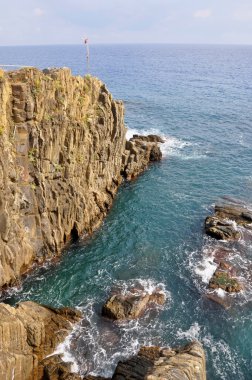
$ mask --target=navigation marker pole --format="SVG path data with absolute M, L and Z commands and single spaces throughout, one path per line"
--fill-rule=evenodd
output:
M 90 58 L 89 47 L 88 38 L 84 38 L 84 43 L 86 47 L 86 54 L 87 70 L 88 75 L 90 71 Z

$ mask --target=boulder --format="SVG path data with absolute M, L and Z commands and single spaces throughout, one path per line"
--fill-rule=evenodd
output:
M 225 262 L 220 262 L 220 263 L 214 274 L 210 280 L 209 284 L 209 288 L 212 289 L 222 289 L 227 292 L 231 293 L 236 292 L 240 292 L 243 288 L 242 284 L 238 282 L 238 280 L 234 277 L 236 274 L 236 272 L 232 265 L 229 264 Z
M 165 294 L 159 290 L 155 290 L 151 295 L 145 292 L 139 293 L 130 293 L 130 292 L 126 295 L 118 294 L 112 295 L 106 302 L 102 309 L 102 315 L 114 320 L 118 320 L 133 319 L 137 318 L 143 314 L 145 310 L 151 303 L 155 303 L 160 305 L 164 304 L 165 300 Z
M 171 348 L 149 347 L 142 347 L 138 354 L 123 362 L 119 362 L 112 378 L 114 380 L 128 380 L 132 379 L 141 380 L 169 380 L 173 379 L 186 380 L 206 380 L 206 363 L 204 351 L 200 343 L 198 342 L 193 342 L 181 348 L 169 349 Z
M 239 232 L 237 230 L 232 222 L 222 218 L 214 216 L 210 216 L 206 218 L 205 225 L 205 230 L 208 235 L 216 239 L 221 240 L 238 240 L 241 236 Z
M 245 205 L 241 204 L 232 204 L 215 205 L 215 211 L 214 216 L 210 216 L 206 218 L 205 225 L 205 229 L 207 234 L 212 237 L 221 240 L 237 240 L 241 237 L 241 233 L 237 230 L 236 225 L 237 225 L 249 230 L 252 230 L 252 212 Z

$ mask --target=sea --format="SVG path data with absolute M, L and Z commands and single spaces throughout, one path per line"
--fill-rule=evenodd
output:
M 65 250 L 60 261 L 47 263 L 24 279 L 20 287 L 12 289 L 4 301 L 12 305 L 25 300 L 32 300 L 55 307 L 68 306 L 79 308 L 83 313 L 83 319 L 57 351 L 63 353 L 65 360 L 72 361 L 72 368 L 84 375 L 88 373 L 110 377 L 118 361 L 135 354 L 142 345 L 156 345 L 176 347 L 198 339 L 204 346 L 207 363 L 207 379 L 212 380 L 252 380 L 252 239 L 242 239 L 232 247 L 234 254 L 232 259 L 242 274 L 245 288 L 241 293 L 228 297 L 232 301 L 227 308 L 209 298 L 208 282 L 217 267 L 211 254 L 217 242 L 204 234 L 204 219 L 213 213 L 215 204 L 223 201 L 238 202 L 251 209 L 252 201 L 252 46 L 134 44 L 126 45 L 90 45 L 90 74 L 100 78 L 112 93 L 114 98 L 123 100 L 125 105 L 125 122 L 128 129 L 127 139 L 135 133 L 162 135 L 166 142 L 162 144 L 163 160 L 150 166 L 137 180 L 123 183 L 117 195 L 112 208 L 102 225 L 90 238 L 82 237 Z M 85 46 L 38 46 L 0 47 L 0 64 L 27 65 L 40 68 L 55 67 L 70 67 L 74 75 L 85 75 L 87 71 Z M 125 292 L 132 286 L 142 286 L 147 293 L 159 286 L 166 294 L 165 306 L 149 309 L 142 318 L 115 324 L 101 317 L 101 307 L 111 293 L 119 290 Z M 222 247 L 230 248 L 230 243 L 221 242 Z M 217 294 L 222 298 L 227 297 L 224 291 Z

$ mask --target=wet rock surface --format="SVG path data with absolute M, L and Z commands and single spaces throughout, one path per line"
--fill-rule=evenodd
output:
M 59 355 L 54 355 L 45 359 L 41 362 L 43 369 L 42 379 L 45 380 L 82 380 L 82 378 L 78 374 L 74 373 L 71 372 L 71 363 L 67 363 L 63 362 L 61 356 Z
M 210 280 L 209 284 L 209 288 L 212 289 L 222 289 L 227 292 L 231 293 L 236 292 L 240 292 L 243 288 L 242 284 L 239 282 L 235 276 L 235 271 L 233 267 L 229 264 L 225 262 L 220 262 L 219 266 Z
M 43 366 L 40 361 L 46 356 L 52 353 L 58 344 L 62 342 L 72 328 L 72 324 L 80 320 L 81 314 L 76 310 L 68 308 L 56 309 L 40 305 L 33 302 L 28 301 L 21 303 L 15 308 L 5 304 L 0 304 L 0 378 L 8 380 L 13 378 L 16 380 L 38 380 L 42 378 L 43 374 Z
M 221 205 L 215 205 L 215 211 L 214 216 L 210 216 L 206 218 L 205 225 L 205 229 L 207 234 L 212 237 L 217 239 L 224 240 L 237 240 L 241 237 L 241 233 L 237 230 L 236 225 L 243 227 L 247 229 L 252 230 L 252 211 L 248 210 L 245 206 L 238 204 L 225 204 Z
M 129 292 L 125 295 L 121 294 L 116 294 L 111 296 L 106 302 L 102 309 L 102 315 L 111 319 L 116 320 L 134 319 L 139 317 L 143 314 L 146 309 L 150 304 L 155 303 L 162 306 L 165 302 L 165 295 L 162 291 L 158 289 L 149 294 L 143 291 L 135 291 Z
M 203 248 L 204 255 L 203 259 L 210 270 L 210 275 L 207 282 L 208 286 L 204 294 L 207 298 L 218 303 L 226 308 L 230 307 L 240 300 L 246 299 L 246 294 L 251 293 L 252 285 L 250 273 L 251 260 L 247 247 L 252 240 L 252 207 L 244 202 L 228 197 L 224 197 L 215 207 L 214 215 L 206 218 L 205 223 L 205 228 L 206 234 L 216 239 L 206 239 Z M 204 271 L 204 264 L 202 269 L 199 264 L 198 272 Z
M 144 380 L 166 379 L 173 380 L 177 379 L 184 380 L 205 380 L 206 378 L 205 356 L 204 351 L 200 343 L 194 342 L 180 349 L 176 349 L 153 347 L 143 347 L 137 355 L 123 362 L 119 362 L 112 378 L 114 380 L 125 380 L 129 379 Z

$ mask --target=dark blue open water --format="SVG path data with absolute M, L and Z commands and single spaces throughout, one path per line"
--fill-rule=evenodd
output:
M 199 339 L 206 348 L 208 379 L 245 380 L 252 379 L 252 295 L 248 286 L 246 291 L 236 297 L 234 305 L 226 310 L 204 296 L 210 263 L 203 256 L 213 243 L 203 235 L 204 218 L 212 211 L 212 206 L 221 197 L 227 195 L 252 203 L 252 47 L 244 46 L 120 45 L 109 46 L 91 46 L 91 73 L 103 80 L 115 97 L 125 100 L 127 125 L 130 131 L 155 132 L 170 137 L 163 148 L 165 157 L 162 163 L 153 166 L 137 180 L 121 187 L 113 207 L 102 227 L 87 241 L 81 241 L 64 253 L 62 260 L 37 271 L 25 281 L 22 288 L 8 300 L 12 303 L 28 299 L 55 306 L 78 306 L 83 309 L 86 319 L 75 331 L 72 340 L 67 342 L 63 348 L 74 357 L 82 372 L 89 371 L 109 375 L 120 358 L 128 356 L 142 344 L 180 345 L 191 339 Z M 160 282 L 167 292 L 167 305 L 159 310 L 151 310 L 140 320 L 113 326 L 100 318 L 100 308 L 112 288 L 132 283 L 138 280 L 148 288 Z M 69 66 L 75 74 L 85 74 L 85 52 L 82 46 L 51 46 L 47 47 L 0 47 L 0 64 L 33 65 L 42 68 L 50 66 Z M 252 244 L 241 241 L 240 246 L 244 254 L 239 264 L 250 277 L 252 268 Z

